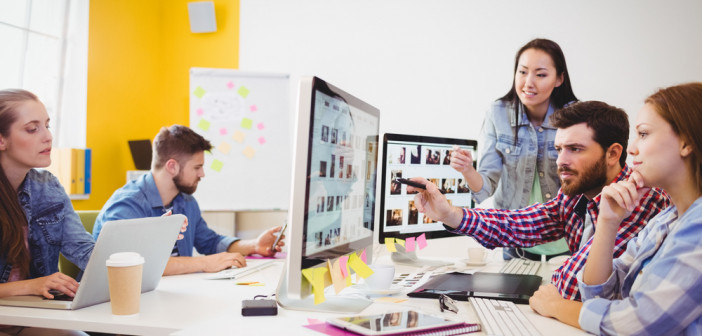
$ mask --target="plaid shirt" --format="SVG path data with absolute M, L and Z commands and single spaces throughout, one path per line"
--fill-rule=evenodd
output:
M 678 217 L 677 208 L 672 206 L 661 213 L 644 228 L 637 237 L 630 241 L 624 254 L 613 261 L 613 271 L 608 280 L 602 284 L 588 286 L 581 282 L 580 289 L 585 300 L 579 318 L 579 324 L 585 330 L 592 333 L 606 335 L 702 335 L 702 256 L 702 198 L 698 198 L 681 217 Z M 582 280 L 582 271 L 577 277 Z
M 570 198 L 559 190 L 558 195 L 548 202 L 535 204 L 526 208 L 515 210 L 487 209 L 463 209 L 463 220 L 454 232 L 470 235 L 487 248 L 502 247 L 528 247 L 565 238 L 572 256 L 554 272 L 551 280 L 564 298 L 572 300 L 581 300 L 576 275 L 584 265 L 592 243 L 592 236 L 580 249 L 580 244 L 583 233 L 584 218 L 576 211 L 576 206 L 584 195 L 580 194 Z M 613 256 L 617 257 L 625 251 L 627 242 L 638 234 L 649 220 L 669 205 L 668 196 L 661 190 L 653 187 L 641 200 L 629 217 L 623 219 L 617 234 Z M 596 229 L 600 194 L 587 202 L 587 211 L 591 217 L 594 228 Z M 613 182 L 617 182 L 628 178 L 632 171 L 626 164 Z

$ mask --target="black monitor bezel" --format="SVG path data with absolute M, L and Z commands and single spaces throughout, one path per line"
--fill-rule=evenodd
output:
M 409 237 L 416 237 L 419 233 L 407 233 L 391 232 L 385 231 L 385 205 L 387 169 L 387 146 L 389 141 L 423 142 L 441 144 L 453 144 L 461 146 L 472 146 L 477 152 L 478 144 L 476 140 L 429 136 L 392 133 L 386 133 L 383 135 L 382 148 L 381 175 L 380 182 L 380 193 L 379 197 L 380 211 L 378 215 L 378 242 L 385 245 L 385 238 L 394 238 L 405 239 Z M 426 239 L 431 239 L 451 237 L 459 235 L 446 230 L 441 231 L 424 231 Z M 471 197 L 471 208 L 475 208 L 475 201 Z M 476 167 L 475 159 L 472 166 Z M 444 223 L 445 228 L 449 229 Z

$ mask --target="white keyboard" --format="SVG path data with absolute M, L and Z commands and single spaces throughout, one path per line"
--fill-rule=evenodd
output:
M 256 272 L 260 270 L 269 266 L 273 265 L 276 260 L 274 259 L 269 259 L 258 262 L 251 260 L 247 260 L 247 266 L 240 268 L 229 268 L 215 273 L 207 274 L 204 278 L 208 280 L 229 279 L 237 279 Z
M 527 259 L 517 258 L 509 259 L 506 264 L 500 269 L 499 273 L 517 274 L 536 275 L 541 264 L 541 262 Z
M 521 311 L 513 302 L 507 301 L 479 298 L 471 297 L 470 301 L 478 316 L 482 323 L 483 331 L 488 335 L 519 335 L 534 336 L 541 335 Z

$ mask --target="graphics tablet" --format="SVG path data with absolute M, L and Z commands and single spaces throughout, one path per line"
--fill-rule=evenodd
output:
M 454 299 L 459 300 L 467 301 L 469 297 L 479 297 L 500 300 L 506 300 L 521 304 L 527 304 L 529 299 L 541 284 L 542 279 L 541 276 L 516 274 L 475 272 L 474 274 L 452 273 L 447 273 L 436 276 L 413 292 L 406 294 L 411 297 L 430 298 L 436 298 L 441 294 L 445 294 Z
M 340 328 L 364 335 L 390 335 L 410 333 L 418 331 L 463 325 L 463 321 L 455 321 L 414 311 L 404 311 L 402 312 L 391 312 L 378 314 L 358 316 L 338 317 L 331 318 L 326 321 L 331 324 Z

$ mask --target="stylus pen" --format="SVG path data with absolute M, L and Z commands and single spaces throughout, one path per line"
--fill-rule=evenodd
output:
M 233 276 L 229 279 L 238 279 L 245 276 L 249 275 L 265 268 L 269 266 L 273 265 L 273 262 L 268 262 L 260 265 L 254 266 L 251 267 L 251 268 Z
M 396 178 L 396 181 L 399 183 L 405 184 L 418 188 L 427 190 L 425 185 L 418 182 L 413 181 L 408 179 L 400 178 Z

